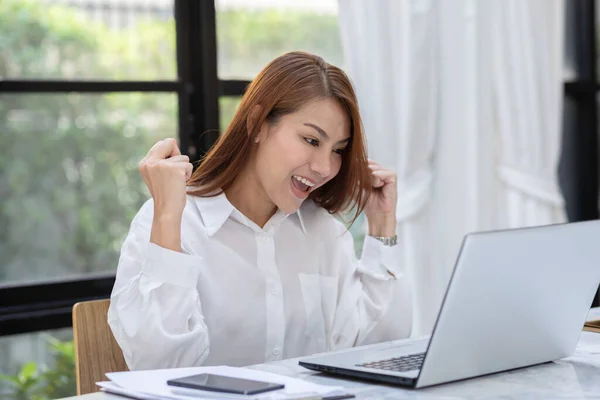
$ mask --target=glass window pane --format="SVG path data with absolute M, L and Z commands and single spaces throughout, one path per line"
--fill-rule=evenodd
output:
M 216 13 L 218 52 L 218 74 L 220 79 L 252 79 L 269 61 L 286 52 L 296 50 L 306 51 L 320 55 L 328 62 L 341 66 L 342 60 L 342 51 L 337 16 L 337 0 L 270 0 L 252 1 L 216 0 Z
M 0 375 L 6 375 L 8 379 L 0 379 L 0 399 L 54 399 L 74 396 L 76 392 L 76 386 L 72 337 L 72 328 L 29 334 L 0 337 Z
M 0 77 L 18 78 L 79 80 L 84 79 L 118 80 L 176 79 L 175 25 L 173 15 L 173 0 L 122 0 L 118 1 L 94 0 L 49 0 L 39 1 L 1 0 L 0 5 Z
M 242 96 L 222 96 L 219 98 L 220 128 L 221 134 L 225 131 L 232 119 L 241 101 Z
M 349 228 L 354 240 L 354 246 L 357 258 L 360 258 L 362 254 L 362 250 L 364 243 L 365 236 L 368 229 L 366 217 L 365 217 L 364 213 L 361 213 L 354 223 L 350 227 L 349 224 L 354 216 L 353 212 L 343 216 L 343 221 Z
M 134 93 L 102 95 L 74 94 L 36 94 L 2 95 L 0 102 L 0 231 L 0 282 L 35 281 L 82 275 L 94 272 L 115 270 L 121 245 L 133 216 L 149 195 L 137 170 L 137 163 L 157 140 L 177 135 L 177 98 L 175 94 L 152 94 Z
M 576 2 L 566 2 L 564 7 L 565 7 L 564 21 L 565 25 L 563 38 L 564 42 L 564 50 L 563 79 L 566 81 L 577 79 L 577 65 L 576 42 L 577 44 L 576 28 L 577 22 L 575 16 L 575 11 L 578 5 Z

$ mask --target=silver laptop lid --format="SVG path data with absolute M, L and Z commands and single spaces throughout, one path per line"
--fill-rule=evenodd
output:
M 576 345 L 595 292 L 600 282 L 600 221 L 587 222 L 470 234 L 466 236 L 430 342 L 429 348 L 416 385 L 422 387 L 555 360 L 571 354 Z

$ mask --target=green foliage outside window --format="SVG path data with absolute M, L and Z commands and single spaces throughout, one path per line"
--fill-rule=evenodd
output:
M 4 393 L 0 392 L 0 399 L 5 400 L 47 400 L 73 396 L 76 392 L 76 384 L 74 370 L 74 349 L 72 341 L 60 341 L 52 337 L 48 337 L 48 344 L 53 357 L 51 366 L 40 366 L 34 362 L 30 362 L 23 365 L 18 373 L 14 376 L 6 375 L 0 375 L 0 380 L 4 383 L 7 388 Z
M 0 103 L 0 216 L 0 281 L 16 281 L 45 279 L 68 275 L 79 275 L 95 271 L 115 270 L 119 246 L 133 216 L 146 197 L 144 185 L 137 173 L 137 162 L 153 142 L 160 137 L 176 135 L 176 96 L 164 95 L 127 94 L 3 94 Z M 94 23 L 67 8 L 19 0 L 3 0 L 0 4 L 0 76 L 47 78 L 67 77 L 73 79 L 85 74 L 111 80 L 120 78 L 120 70 L 136 68 L 143 78 L 145 68 L 163 69 L 174 63 L 172 59 L 161 63 L 156 50 L 160 43 L 150 42 L 161 32 L 165 46 L 174 47 L 168 23 L 145 23 L 138 25 L 135 35 L 149 41 L 143 48 L 158 61 L 149 65 L 133 56 L 123 46 L 133 46 L 126 36 L 120 40 L 102 24 Z M 116 54 L 120 52 L 130 55 L 118 63 L 106 61 L 106 54 Z

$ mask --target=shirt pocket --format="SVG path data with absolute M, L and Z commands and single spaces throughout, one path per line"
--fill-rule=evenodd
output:
M 306 323 L 305 334 L 317 344 L 317 350 L 323 351 L 331 347 L 330 336 L 337 303 L 338 283 L 338 278 L 334 276 L 325 276 L 318 274 L 299 274 L 299 278 L 306 314 Z

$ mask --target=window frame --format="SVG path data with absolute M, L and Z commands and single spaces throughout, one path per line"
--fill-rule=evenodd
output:
M 599 219 L 599 209 L 598 136 L 598 102 L 597 97 L 600 87 L 598 82 L 597 63 L 597 40 L 596 11 L 596 0 L 565 1 L 568 28 L 572 29 L 575 61 L 575 79 L 569 80 L 564 83 L 564 91 L 565 101 L 570 101 L 574 106 L 574 118 L 565 123 L 563 131 L 566 136 L 568 131 L 572 135 L 563 139 L 570 141 L 570 154 L 564 154 L 567 150 L 563 147 L 563 161 L 568 160 L 566 168 L 565 178 L 571 181 L 570 188 L 564 193 L 567 200 L 566 207 L 570 222 L 593 220 Z M 592 305 L 600 307 L 600 287 Z
M 138 81 L 64 80 L 0 79 L 0 95 L 10 93 L 130 93 L 134 92 L 155 93 L 175 93 L 178 97 L 178 136 L 182 152 L 190 156 L 192 161 L 199 161 L 219 137 L 219 96 L 241 96 L 250 82 L 242 80 L 219 80 L 217 73 L 216 14 L 214 1 L 174 0 L 173 7 L 176 35 L 177 80 Z M 0 283 L 0 336 L 19 334 L 72 327 L 72 307 L 76 302 L 109 298 L 115 279 L 115 273 L 109 273 L 31 283 L 23 282 Z

